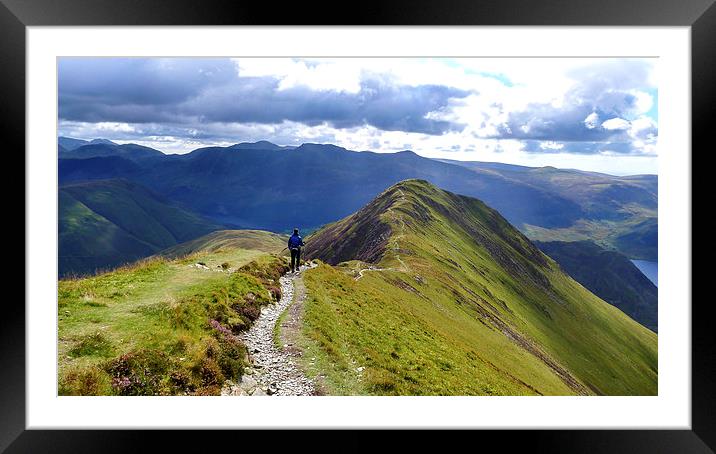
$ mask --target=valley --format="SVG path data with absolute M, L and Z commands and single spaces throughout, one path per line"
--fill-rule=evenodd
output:
M 556 261 L 565 272 L 596 295 L 618 308 L 643 325 L 656 332 L 658 325 L 658 289 L 642 270 L 619 252 L 603 249 L 591 241 L 555 242 L 534 242 L 542 251 Z

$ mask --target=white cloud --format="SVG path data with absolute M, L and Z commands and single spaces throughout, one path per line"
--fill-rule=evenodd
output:
M 549 150 L 560 150 L 564 148 L 564 144 L 562 143 L 551 141 L 545 141 L 540 144 L 540 145 L 542 149 Z
M 602 125 L 603 128 L 609 130 L 626 130 L 630 128 L 630 122 L 624 119 L 620 118 L 613 118 L 603 122 Z
M 638 115 L 647 113 L 653 107 L 654 101 L 653 97 L 649 94 L 645 92 L 637 90 L 631 90 L 630 93 L 636 98 L 635 105 L 634 113 Z
M 589 129 L 593 129 L 597 127 L 599 124 L 599 117 L 597 113 L 593 112 L 585 118 L 584 121 L 585 126 Z
M 342 91 L 352 93 L 360 92 L 361 67 L 357 65 L 333 60 L 326 61 L 316 60 L 317 61 L 281 58 L 248 58 L 248 59 L 234 59 L 239 76 L 247 77 L 258 77 L 273 76 L 280 79 L 279 90 L 284 90 L 299 86 L 303 86 L 318 91 Z
M 646 138 L 647 137 L 656 135 L 657 127 L 656 123 L 653 119 L 643 116 L 630 122 L 630 130 L 629 132 L 632 137 Z
M 102 132 L 119 132 L 126 133 L 135 131 L 135 127 L 127 123 L 115 122 L 100 122 L 93 124 L 95 130 Z

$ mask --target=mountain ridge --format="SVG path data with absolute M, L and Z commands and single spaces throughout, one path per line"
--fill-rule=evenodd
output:
M 307 238 L 306 256 L 337 265 L 334 272 L 324 266 L 305 274 L 309 292 L 317 297 L 306 307 L 311 338 L 342 338 L 341 344 L 329 343 L 328 351 L 341 349 L 347 362 L 360 360 L 361 345 L 377 345 L 379 333 L 396 330 L 383 324 L 390 320 L 429 333 L 420 346 L 401 336 L 370 358 L 376 382 L 391 382 L 389 390 L 376 385 L 375 393 L 414 393 L 419 389 L 435 387 L 433 380 L 449 380 L 451 393 L 463 394 L 484 393 L 466 382 L 469 376 L 483 376 L 492 384 L 486 389 L 503 389 L 496 393 L 585 394 L 656 394 L 656 335 L 611 305 L 595 296 L 560 270 L 559 266 L 493 209 L 474 198 L 450 193 L 421 180 L 407 180 L 392 186 L 358 212 L 321 229 Z M 350 257 L 360 232 L 350 228 L 377 222 L 388 224 L 376 250 L 358 259 Z M 452 359 L 449 379 L 437 364 L 425 364 L 417 377 L 409 361 L 418 361 L 420 351 L 437 348 Z M 396 356 L 411 358 L 396 366 Z M 370 308 L 385 310 L 375 318 Z M 477 359 L 466 363 L 460 353 Z M 336 310 L 342 315 L 340 321 L 332 318 Z M 352 328 L 370 323 L 371 328 Z M 345 387 L 339 376 L 332 378 Z M 354 278 L 343 279 L 341 273 Z

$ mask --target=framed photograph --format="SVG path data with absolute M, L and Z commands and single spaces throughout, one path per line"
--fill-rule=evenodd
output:
M 510 429 L 557 452 L 714 452 L 714 352 L 707 305 L 692 294 L 692 189 L 692 149 L 704 141 L 713 112 L 715 7 L 708 1 L 538 3 L 524 1 L 375 4 L 347 17 L 330 6 L 320 21 L 311 13 L 321 5 L 292 5 L 276 14 L 275 7 L 209 2 L 67 2 L 1 0 L 4 122 L 17 150 L 25 150 L 25 304 L 7 307 L 3 332 L 2 448 L 10 452 L 95 451 L 101 443 L 122 452 L 134 446 L 135 429 L 477 429 L 498 441 Z

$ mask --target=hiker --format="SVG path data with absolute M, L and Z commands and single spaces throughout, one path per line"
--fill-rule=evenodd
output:
M 291 272 L 298 271 L 300 267 L 300 259 L 301 247 L 305 245 L 299 233 L 298 228 L 294 228 L 293 235 L 289 238 L 288 243 L 288 248 L 291 254 Z

